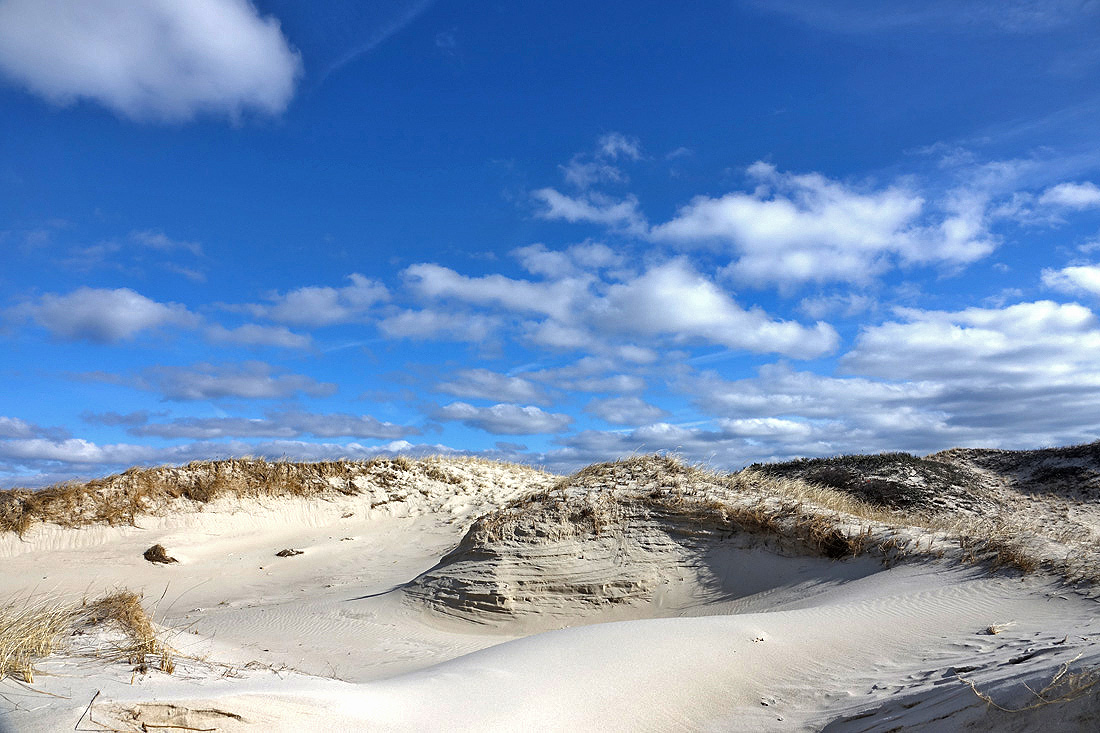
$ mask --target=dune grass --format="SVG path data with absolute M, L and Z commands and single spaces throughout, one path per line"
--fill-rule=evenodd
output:
M 465 480 L 461 468 L 468 465 L 502 465 L 474 457 L 447 457 L 435 456 L 413 459 L 403 456 L 390 458 L 380 457 L 365 461 L 340 460 L 315 462 L 268 461 L 263 459 L 241 458 L 212 461 L 196 461 L 185 465 L 130 469 L 122 473 L 85 482 L 68 482 L 37 489 L 0 489 L 0 532 L 14 532 L 22 535 L 35 524 L 45 522 L 71 527 L 99 524 L 130 525 L 139 515 L 161 513 L 183 501 L 195 508 L 221 498 L 304 497 L 338 494 L 353 495 L 362 492 L 356 480 L 364 480 L 383 487 L 424 478 L 458 485 Z
M 75 602 L 48 596 L 43 596 L 14 601 L 0 608 L 0 680 L 11 678 L 28 683 L 34 683 L 36 663 L 69 644 L 73 638 L 103 631 L 114 632 L 106 646 L 97 647 L 94 656 L 112 662 L 126 661 L 144 673 L 151 665 L 167 673 L 175 671 L 174 653 L 145 610 L 138 595 L 130 591 L 120 589 L 93 601 Z
M 11 677 L 29 683 L 34 682 L 34 665 L 36 661 L 50 654 L 58 645 L 62 637 L 70 633 L 74 620 L 74 606 L 54 599 L 38 599 L 12 603 L 0 608 L 0 680 Z
M 641 512 L 660 513 L 681 531 L 742 533 L 755 535 L 794 550 L 836 559 L 866 555 L 881 557 L 886 564 L 923 557 L 982 564 L 992 569 L 1008 568 L 1027 573 L 1043 568 L 1073 581 L 1100 581 L 1100 559 L 1094 549 L 1075 545 L 1072 537 L 1054 535 L 1037 516 L 1007 513 L 989 516 L 941 511 L 937 505 L 920 503 L 903 508 L 883 504 L 845 489 L 814 482 L 785 471 L 765 471 L 755 467 L 731 474 L 689 465 L 670 455 L 641 456 L 589 466 L 557 482 L 552 488 L 523 497 L 479 519 L 471 530 L 470 542 L 490 542 L 504 537 L 533 536 L 533 531 L 551 536 L 592 532 L 598 535 L 620 523 L 635 521 Z M 863 462 L 874 469 L 900 462 L 911 466 L 920 459 L 891 454 Z M 1065 555 L 1053 557 L 1048 545 L 1056 539 Z
M 1049 682 L 1038 690 L 1024 684 L 1033 697 L 1027 704 L 1016 707 L 1009 707 L 996 702 L 991 695 L 981 690 L 974 681 L 956 674 L 957 678 L 971 689 L 977 697 L 989 705 L 1001 711 L 1009 713 L 1021 713 L 1037 709 L 1048 705 L 1066 703 L 1087 695 L 1096 694 L 1100 683 L 1100 668 L 1092 667 L 1081 668 L 1071 671 L 1079 656 L 1059 666 Z

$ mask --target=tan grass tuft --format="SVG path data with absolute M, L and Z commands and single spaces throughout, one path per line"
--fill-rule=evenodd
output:
M 123 641 L 114 643 L 104 654 L 97 651 L 95 656 L 112 661 L 127 661 L 145 672 L 151 660 L 159 670 L 169 673 L 174 672 L 174 650 L 165 642 L 142 605 L 140 597 L 133 592 L 124 590 L 112 593 L 92 602 L 75 603 L 49 597 L 13 602 L 0 608 L 0 680 L 10 677 L 29 683 L 34 682 L 35 664 L 66 644 L 71 637 L 87 634 L 92 629 L 107 626 L 120 633 Z
M 50 654 L 56 647 L 60 639 L 69 632 L 73 619 L 73 606 L 54 599 L 41 599 L 33 601 L 28 599 L 22 603 L 14 602 L 0 608 L 0 680 L 10 677 L 29 683 L 34 682 L 34 664 L 37 660 Z
M 989 694 L 981 691 L 973 681 L 956 674 L 959 680 L 969 686 L 977 697 L 996 709 L 1010 713 L 1018 713 L 1030 711 L 1047 705 L 1065 703 L 1089 694 L 1094 694 L 1100 681 L 1100 668 L 1086 668 L 1071 672 L 1071 666 L 1081 655 L 1061 665 L 1050 681 L 1043 688 L 1036 690 L 1024 684 L 1035 698 L 1029 703 L 1019 707 L 1012 708 L 1004 706 L 995 701 Z

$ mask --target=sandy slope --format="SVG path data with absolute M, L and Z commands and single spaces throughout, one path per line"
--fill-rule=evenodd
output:
M 548 487 L 554 478 L 510 467 L 469 464 L 464 482 L 418 480 L 424 491 L 373 486 L 365 494 L 308 499 L 218 500 L 200 512 L 140 517 L 136 527 L 36 527 L 24 537 L 0 536 L 0 602 L 32 591 L 93 596 L 116 585 L 140 590 L 183 654 L 175 674 L 134 674 L 132 665 L 89 660 L 73 651 L 46 659 L 34 686 L 0 681 L 0 731 L 141 730 L 141 723 L 225 730 L 821 730 L 960 729 L 969 724 L 978 730 L 1094 730 L 1100 715 L 1096 692 L 1065 702 L 1009 714 L 985 704 L 964 679 L 1007 708 L 1037 703 L 1035 694 L 1067 663 L 1071 670 L 1100 667 L 1100 605 L 1047 575 L 995 574 L 945 558 L 884 567 L 876 558 L 826 559 L 789 546 L 728 533 L 685 538 L 682 528 L 639 522 L 637 515 L 595 534 L 562 527 L 455 555 L 472 520 L 523 494 Z M 449 611 L 424 593 L 426 579 L 461 577 L 466 584 Z M 180 563 L 151 565 L 140 554 L 157 541 Z M 469 589 L 492 589 L 493 606 L 470 602 Z M 283 547 L 304 550 L 298 557 L 274 557 Z M 996 635 L 985 632 L 991 623 L 1013 623 Z

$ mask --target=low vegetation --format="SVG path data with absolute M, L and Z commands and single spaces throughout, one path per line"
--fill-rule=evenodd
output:
M 793 462 L 776 466 L 755 466 L 731 475 L 686 465 L 671 456 L 644 456 L 586 467 L 544 492 L 533 493 L 477 520 L 464 543 L 466 548 L 507 538 L 559 535 L 583 532 L 598 535 L 625 522 L 637 521 L 640 512 L 658 513 L 673 531 L 747 533 L 794 550 L 837 559 L 865 555 L 879 556 L 888 563 L 916 557 L 946 558 L 1027 572 L 1044 568 L 1074 581 L 1100 581 L 1100 558 L 1094 548 L 1048 526 L 1036 514 L 1015 512 L 975 484 L 970 487 L 970 505 L 983 504 L 992 508 L 985 512 L 950 511 L 941 507 L 943 482 L 961 491 L 965 470 L 903 454 L 887 454 Z M 900 467 L 921 474 L 925 483 L 902 502 L 882 502 L 880 494 L 860 490 L 860 471 L 896 476 Z M 933 494 L 936 500 L 921 500 L 922 492 Z M 827 480 L 813 481 L 823 474 Z
M 56 650 L 73 644 L 73 638 L 103 633 L 103 639 L 81 652 L 111 661 L 124 661 L 134 665 L 135 669 L 144 672 L 152 666 L 170 674 L 175 669 L 174 652 L 164 640 L 142 605 L 140 597 L 132 592 L 123 590 L 106 595 L 96 600 L 75 603 L 47 597 L 14 602 L 0 608 L 0 680 L 11 678 L 31 684 L 34 680 L 36 664 Z
M 432 457 L 417 459 L 399 456 L 361 461 L 290 462 L 248 458 L 195 462 L 179 467 L 132 468 L 123 473 L 86 482 L 68 482 L 34 490 L 18 489 L 0 490 L 0 532 L 15 532 L 21 535 L 37 523 L 47 522 L 69 527 L 97 524 L 121 525 L 132 524 L 139 515 L 162 513 L 181 503 L 190 505 L 192 509 L 224 497 L 246 498 L 267 497 L 302 497 L 361 493 L 363 482 L 386 487 L 400 481 L 412 482 L 424 478 L 445 483 L 460 483 L 463 479 L 456 467 L 471 463 L 489 464 L 481 459 L 466 457 Z
M 1100 680 L 1100 668 L 1082 668 L 1072 669 L 1079 656 L 1072 661 L 1062 664 L 1047 683 L 1039 690 L 1025 685 L 1033 698 L 1025 704 L 1014 707 L 1007 706 L 997 702 L 991 695 L 981 690 L 974 681 L 956 674 L 957 678 L 971 689 L 977 697 L 989 705 L 1001 711 L 1009 713 L 1021 713 L 1037 709 L 1049 705 L 1069 702 L 1087 695 L 1096 694 Z
M 872 505 L 901 510 L 921 510 L 937 504 L 950 504 L 957 509 L 975 510 L 981 508 L 973 488 L 982 480 L 973 470 L 947 462 L 895 452 L 878 454 L 806 459 L 770 464 L 753 464 L 749 470 L 768 476 L 800 479 L 848 494 Z

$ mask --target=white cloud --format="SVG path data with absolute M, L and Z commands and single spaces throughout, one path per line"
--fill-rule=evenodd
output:
M 322 438 L 345 437 L 393 440 L 421 432 L 417 428 L 380 421 L 370 416 L 341 413 L 321 414 L 301 412 L 270 412 L 263 418 L 226 417 L 204 418 L 183 418 L 161 423 L 152 423 L 132 428 L 128 431 L 133 435 L 206 440 L 230 437 L 256 437 L 293 438 L 308 434 Z
M 45 294 L 36 301 L 17 306 L 9 311 L 15 316 L 29 317 L 57 338 L 70 341 L 82 340 L 106 344 L 133 339 L 139 332 L 167 326 L 190 328 L 198 325 L 199 318 L 180 304 L 156 302 L 128 288 L 110 290 L 83 287 L 66 295 Z
M 1100 321 L 1089 309 L 1077 304 L 1060 304 L 1048 300 L 1016 304 L 1000 309 L 970 308 L 956 312 L 898 309 L 897 313 L 904 319 L 862 329 L 852 351 L 842 358 L 842 365 L 849 371 L 895 379 L 929 379 L 946 380 L 956 377 L 982 376 L 987 378 L 1037 380 L 1060 379 L 1069 374 L 1100 374 Z
M 627 431 L 585 431 L 554 440 L 563 448 L 549 452 L 544 458 L 548 464 L 561 470 L 574 470 L 578 465 L 641 453 L 666 451 L 682 456 L 690 461 L 723 467 L 738 468 L 752 461 L 789 458 L 800 455 L 817 455 L 830 452 L 828 444 L 818 440 L 811 426 L 788 420 L 719 420 L 714 426 L 682 425 L 658 422 Z
M 452 379 L 435 386 L 436 391 L 464 398 L 495 400 L 505 400 L 509 402 L 527 402 L 544 403 L 548 400 L 545 392 L 535 384 L 520 377 L 511 376 L 480 368 L 462 370 L 456 373 Z
M 545 320 L 522 321 L 520 325 L 528 340 L 540 346 L 570 350 L 612 351 L 633 345 L 608 341 L 608 337 L 657 337 L 676 343 L 708 342 L 759 353 L 773 352 L 801 358 L 818 357 L 835 349 L 839 337 L 830 325 L 821 322 L 809 327 L 790 321 L 775 320 L 758 308 L 745 310 L 709 280 L 692 270 L 683 258 L 652 267 L 639 277 L 615 272 L 626 281 L 618 281 L 610 275 L 586 274 L 578 265 L 582 257 L 590 261 L 613 262 L 601 246 L 566 252 L 574 265 L 561 278 L 536 281 L 515 279 L 496 274 L 472 278 L 435 264 L 411 265 L 404 273 L 411 290 L 423 298 L 435 300 L 453 300 L 507 311 L 514 315 L 543 315 Z M 416 329 L 415 319 L 435 320 L 454 317 L 429 311 L 402 313 L 400 325 L 391 318 L 381 323 L 384 333 L 401 337 L 401 324 L 410 332 L 433 336 L 443 328 Z M 549 272 L 549 266 L 560 254 L 537 247 L 518 252 L 522 262 L 541 272 Z
M 804 422 L 777 418 L 739 418 L 718 420 L 718 424 L 724 434 L 732 437 L 753 438 L 779 438 L 788 439 L 793 437 L 802 438 L 809 438 L 813 432 L 812 426 Z
M 567 165 L 560 166 L 566 181 L 580 189 L 586 189 L 594 184 L 603 182 L 622 183 L 626 181 L 626 176 L 619 168 L 606 162 L 598 160 L 585 160 L 579 156 L 574 156 Z
M 0 439 L 12 439 L 29 438 L 34 437 L 40 434 L 40 429 L 33 425 L 19 418 L 15 418 L 4 416 L 0 416 Z
M 1041 275 L 1043 284 L 1053 289 L 1074 293 L 1084 292 L 1094 295 L 1100 295 L 1100 265 L 1083 265 L 1066 267 L 1059 270 L 1049 269 L 1043 269 Z
M 164 366 L 152 367 L 143 372 L 137 386 L 160 392 L 166 399 L 175 401 L 212 400 L 227 398 L 256 399 L 283 399 L 302 393 L 312 396 L 328 396 L 336 391 L 336 384 L 318 382 L 307 376 L 295 374 L 280 374 L 270 365 L 256 360 L 237 364 L 219 365 L 200 363 L 187 367 Z
M 598 224 L 636 234 L 644 233 L 646 229 L 646 222 L 639 209 L 639 203 L 636 197 L 630 195 L 618 200 L 599 193 L 592 192 L 576 197 L 567 196 L 552 188 L 544 188 L 532 192 L 532 196 L 545 206 L 536 213 L 543 218 L 553 220 L 564 220 L 572 223 L 585 222 Z
M 1000 309 L 972 309 L 960 313 L 910 312 L 911 321 L 866 329 L 854 352 L 842 359 L 845 370 L 863 375 L 842 377 L 795 371 L 783 363 L 762 366 L 756 376 L 728 382 L 714 373 L 683 381 L 682 389 L 695 395 L 696 406 L 705 413 L 735 420 L 778 418 L 809 426 L 809 436 L 757 436 L 762 455 L 820 455 L 887 450 L 929 452 L 957 445 L 1015 448 L 1077 443 L 1093 439 L 1100 424 L 1100 339 L 1078 306 L 1038 303 Z M 735 430 L 720 421 L 727 433 Z
M 645 390 L 646 381 L 640 375 L 613 373 L 623 366 L 622 361 L 631 354 L 619 354 L 615 358 L 586 356 L 571 364 L 560 367 L 530 371 L 526 376 L 561 390 L 595 393 L 610 393 L 620 395 Z M 634 355 L 642 358 L 634 360 L 641 363 L 647 362 L 643 355 Z
M 600 137 L 597 146 L 599 156 L 614 159 L 622 157 L 637 161 L 641 156 L 640 144 L 637 138 L 628 136 L 617 132 L 611 132 Z
M 266 297 L 270 304 L 252 304 L 232 309 L 241 309 L 255 316 L 287 324 L 314 327 L 334 325 L 362 320 L 369 309 L 377 303 L 389 299 L 388 289 L 382 284 L 357 273 L 348 276 L 351 284 L 341 288 L 310 286 L 295 289 L 284 294 L 272 293 Z
M 757 376 L 729 382 L 712 373 L 692 380 L 683 387 L 697 396 L 697 405 L 704 413 L 741 418 L 791 416 L 813 420 L 837 420 L 850 419 L 858 422 L 868 415 L 894 412 L 908 405 L 926 403 L 940 393 L 938 385 L 925 382 L 904 382 L 882 381 L 857 377 L 840 378 L 792 370 L 788 365 L 780 363 L 761 366 Z
M 252 110 L 275 115 L 286 109 L 301 71 L 301 60 L 282 34 L 278 21 L 270 16 L 262 17 L 248 0 L 3 0 L 0 4 L 0 71 L 32 92 L 56 104 L 69 104 L 80 99 L 91 99 L 131 119 L 186 120 L 198 113 L 224 114 L 235 119 Z
M 392 338 L 402 338 L 415 340 L 436 339 L 462 342 L 479 343 L 490 339 L 502 328 L 499 319 L 484 315 L 431 309 L 404 310 L 380 320 L 378 326 L 383 334 Z
M 695 272 L 682 258 L 653 268 L 633 281 L 611 285 L 605 298 L 592 305 L 592 319 L 601 329 L 637 334 L 667 336 L 677 343 L 703 341 L 759 353 L 772 352 L 804 358 L 820 356 L 835 350 L 839 339 L 834 329 L 823 321 L 810 328 L 794 322 L 773 320 L 761 309 L 744 310 L 713 283 Z
M 175 240 L 170 238 L 162 232 L 154 230 L 131 231 L 130 237 L 132 241 L 145 247 L 164 252 L 183 250 L 189 252 L 194 255 L 199 256 L 204 254 L 200 243 L 191 241 Z
M 205 330 L 206 338 L 215 343 L 232 344 L 248 346 L 271 346 L 292 349 L 307 349 L 311 347 L 313 341 L 309 335 L 297 334 L 282 326 L 264 326 L 257 324 L 245 324 L 236 328 L 228 329 L 220 325 L 213 325 Z
M 718 198 L 697 197 L 670 221 L 654 227 L 649 235 L 656 240 L 688 245 L 711 244 L 728 249 L 734 257 L 729 271 L 746 282 L 788 285 L 810 281 L 866 282 L 899 262 L 904 264 L 935 263 L 965 264 L 985 256 L 996 247 L 986 227 L 986 194 L 955 190 L 942 201 L 938 217 L 928 213 L 923 197 L 900 186 L 876 190 L 860 190 L 815 173 L 799 175 L 779 172 L 769 164 L 757 162 L 747 170 L 757 185 L 752 193 L 734 192 Z
M 572 418 L 566 414 L 548 413 L 537 407 L 503 403 L 487 407 L 478 407 L 462 402 L 455 402 L 438 409 L 433 415 L 438 419 L 452 421 L 459 421 L 468 426 L 480 429 L 493 434 L 512 435 L 521 435 L 564 432 L 572 422 Z
M 625 183 L 628 179 L 621 169 L 611 162 L 619 159 L 638 160 L 641 156 L 640 144 L 637 138 L 629 137 L 617 132 L 612 132 L 599 137 L 594 154 L 590 155 L 582 153 L 573 156 L 568 164 L 560 167 L 566 181 L 582 191 L 597 183 Z
M 1100 208 L 1100 187 L 1091 182 L 1077 183 L 1068 182 L 1059 184 L 1045 190 L 1039 199 L 1040 204 L 1079 210 L 1094 208 Z
M 607 422 L 622 425 L 639 425 L 651 423 L 665 417 L 668 413 L 664 410 L 654 405 L 648 403 L 636 396 L 616 397 L 592 400 L 586 407 L 585 411 L 598 417 Z
M 606 245 L 595 242 L 585 242 L 580 244 L 573 245 L 564 250 L 549 250 L 544 244 L 533 244 L 513 250 L 512 255 L 518 259 L 523 268 L 532 274 L 555 279 L 570 277 L 587 277 L 591 271 L 612 267 L 617 267 L 623 265 L 623 257 Z
M 0 457 L 16 461 L 42 461 L 78 464 L 108 464 L 131 465 L 142 463 L 152 460 L 157 454 L 157 450 L 150 446 L 127 444 L 99 445 L 87 440 L 74 438 L 58 440 L 36 438 L 19 440 L 0 441 Z
M 799 310 L 811 318 L 820 319 L 830 315 L 838 313 L 845 317 L 850 317 L 875 309 L 876 302 L 873 297 L 856 293 L 833 293 L 833 294 L 804 298 L 799 302 Z
M 486 305 L 498 305 L 513 311 L 540 313 L 553 316 L 563 317 L 568 313 L 573 302 L 585 293 L 587 284 L 584 280 L 570 278 L 537 283 L 524 280 L 518 280 L 494 274 L 480 277 L 468 277 L 442 266 L 427 263 L 409 266 L 403 273 L 412 290 L 423 297 L 434 299 L 452 298 L 471 303 Z

